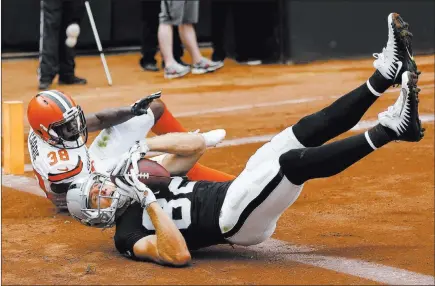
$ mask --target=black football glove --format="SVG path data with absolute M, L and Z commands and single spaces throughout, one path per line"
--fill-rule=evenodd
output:
M 135 102 L 131 108 L 131 113 L 135 115 L 136 116 L 142 115 L 147 113 L 147 109 L 148 109 L 153 100 L 161 97 L 161 91 L 159 91 L 139 100 Z

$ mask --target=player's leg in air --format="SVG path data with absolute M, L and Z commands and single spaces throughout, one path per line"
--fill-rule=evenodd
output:
M 417 107 L 416 66 L 412 57 L 411 34 L 407 29 L 408 25 L 396 14 L 390 14 L 388 18 L 389 37 L 386 47 L 374 63 L 376 70 L 366 83 L 342 97 L 323 110 L 303 118 L 295 125 L 284 130 L 263 146 L 250 158 L 244 170 L 229 188 L 223 206 L 219 223 L 224 236 L 232 243 L 246 245 L 250 245 L 262 242 L 272 234 L 280 216 L 298 197 L 306 180 L 334 175 L 340 172 L 381 146 L 393 140 L 420 141 L 422 134 Z M 387 111 L 379 116 L 380 124 L 363 134 L 322 146 L 320 145 L 353 127 L 378 97 L 383 92 L 391 85 L 399 83 L 401 79 L 404 88 L 396 104 Z M 401 106 L 405 106 L 406 114 L 401 112 Z M 415 71 L 413 73 L 403 73 L 407 70 Z
M 172 114 L 168 109 L 164 103 L 160 101 L 163 110 L 158 120 L 156 120 L 156 124 L 151 129 L 155 134 L 160 135 L 168 133 L 179 132 L 189 132 L 181 124 Z M 199 180 L 204 180 L 222 182 L 232 180 L 236 177 L 225 173 L 205 166 L 197 162 L 187 174 L 190 180 L 196 181 Z
M 296 185 L 300 185 L 310 179 L 328 177 L 339 173 L 377 149 L 394 140 L 401 141 L 417 142 L 421 140 L 424 134 L 424 128 L 422 128 L 418 112 L 418 92 L 420 91 L 417 87 L 418 75 L 408 71 L 402 74 L 402 87 L 399 97 L 394 105 L 389 107 L 387 111 L 383 112 L 378 115 L 379 122 L 376 126 L 361 134 L 321 146 L 296 149 L 291 150 L 281 155 L 279 159 L 282 171 L 289 181 Z

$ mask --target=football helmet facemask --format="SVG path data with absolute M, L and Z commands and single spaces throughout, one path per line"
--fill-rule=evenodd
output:
M 130 204 L 131 199 L 119 193 L 116 186 L 111 182 L 108 176 L 98 173 L 94 173 L 87 177 L 81 178 L 73 182 L 70 186 L 66 198 L 68 210 L 73 217 L 81 222 L 82 224 L 98 228 L 108 228 L 114 226 L 116 217 L 120 216 Z M 102 206 L 103 200 L 110 203 L 109 207 Z

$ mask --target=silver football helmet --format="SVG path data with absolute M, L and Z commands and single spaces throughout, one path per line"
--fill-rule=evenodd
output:
M 117 191 L 117 187 L 111 182 L 108 176 L 98 173 L 94 173 L 87 177 L 81 178 L 74 181 L 69 187 L 66 198 L 68 210 L 73 217 L 85 225 L 100 228 L 107 228 L 112 227 L 115 223 L 115 218 L 120 215 L 130 205 L 131 199 L 126 196 L 122 195 Z M 111 199 L 110 206 L 105 208 L 100 207 L 100 202 L 102 198 Z M 91 208 L 91 192 L 96 194 L 96 208 Z M 114 190 L 111 194 L 103 193 L 103 189 L 108 187 Z

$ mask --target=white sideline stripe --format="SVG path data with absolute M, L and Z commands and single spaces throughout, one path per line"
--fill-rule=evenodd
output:
M 208 114 L 213 113 L 234 112 L 232 111 L 247 110 L 256 108 L 277 106 L 286 105 L 297 104 L 328 99 L 336 99 L 342 96 L 320 96 L 318 97 L 313 97 L 296 99 L 280 101 L 272 102 L 268 102 L 255 104 L 245 105 L 231 106 L 212 109 L 209 109 L 197 111 L 184 112 L 178 113 L 174 113 L 174 117 L 187 117 Z M 383 93 L 395 93 L 401 91 L 397 87 L 386 91 Z M 418 86 L 422 90 L 427 89 L 435 87 L 435 85 L 428 85 Z
M 243 105 L 224 107 L 220 108 L 210 109 L 199 111 L 186 112 L 174 114 L 175 117 L 187 117 L 212 113 L 216 113 L 229 112 L 240 110 L 246 110 L 256 108 L 267 107 L 290 104 L 295 104 L 315 101 L 324 99 L 327 97 L 311 97 L 309 98 L 305 98 L 289 100 L 274 102 L 269 102 L 247 105 Z
M 268 135 L 265 135 L 249 137 L 235 139 L 229 140 L 225 140 L 221 143 L 216 146 L 216 148 L 220 148 L 230 146 L 235 146 L 247 144 L 266 142 L 270 141 L 276 134 L 272 134 Z M 350 131 L 355 131 L 364 130 L 371 127 L 375 126 L 377 124 L 377 120 L 369 120 L 365 121 L 362 121 L 353 127 Z M 424 115 L 420 115 L 420 120 L 423 122 L 431 122 L 435 121 L 435 114 L 426 114 Z
M 433 276 L 417 273 L 402 269 L 364 261 L 362 260 L 339 257 L 321 255 L 310 253 L 316 251 L 316 249 L 300 246 L 295 246 L 279 240 L 271 239 L 261 244 L 247 248 L 267 256 L 271 256 L 285 260 L 292 261 L 338 272 L 382 283 L 393 285 L 434 285 L 435 281 Z
M 272 134 L 268 135 L 264 135 L 248 137 L 233 139 L 225 140 L 214 148 L 221 148 L 231 146 L 236 146 L 248 144 L 267 142 L 271 140 L 276 134 Z M 377 124 L 377 120 L 369 120 L 365 121 L 361 121 L 350 130 L 355 131 L 364 130 L 374 126 Z M 435 121 L 435 114 L 425 114 L 420 116 L 421 122 L 431 122 Z M 26 164 L 24 169 L 26 172 L 33 170 L 31 164 Z M 147 154 L 152 156 L 157 155 L 162 153 L 155 152 L 151 152 Z
M 11 175 L 5 175 L 3 172 L 2 177 L 2 186 L 3 186 L 15 189 L 21 191 L 44 197 L 46 197 L 45 193 L 40 189 L 37 183 L 36 179 L 23 176 Z M 27 165 L 24 167 L 30 166 L 30 170 L 32 170 L 31 165 Z

